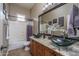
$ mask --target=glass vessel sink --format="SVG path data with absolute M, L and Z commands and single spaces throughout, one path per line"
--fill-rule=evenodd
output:
M 61 38 L 54 38 L 52 39 L 51 40 L 51 41 L 59 46 L 68 46 L 76 42 L 77 41 L 69 39 Z

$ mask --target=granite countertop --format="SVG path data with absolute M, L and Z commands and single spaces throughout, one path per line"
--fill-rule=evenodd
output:
M 49 48 L 56 51 L 57 52 L 65 56 L 79 56 L 79 42 L 75 42 L 77 43 L 71 45 L 67 47 L 62 47 L 58 46 L 55 44 L 50 40 L 46 38 L 45 39 L 41 38 L 34 38 L 33 36 L 29 38 L 31 38 L 31 39 L 36 41 Z

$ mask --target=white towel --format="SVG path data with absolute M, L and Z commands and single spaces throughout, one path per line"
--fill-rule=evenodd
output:
M 67 18 L 67 29 L 68 37 L 73 37 L 74 35 L 74 31 L 73 26 L 70 22 L 70 15 L 68 15 Z
M 74 24 L 75 22 L 74 21 L 76 16 L 78 16 L 78 12 L 79 10 L 77 6 L 73 5 L 72 9 L 70 13 L 70 17 L 69 15 L 68 17 L 67 21 L 68 20 L 67 24 L 67 28 L 68 36 L 70 37 L 71 36 L 72 37 L 77 35 L 75 35 L 76 33 L 74 29 Z

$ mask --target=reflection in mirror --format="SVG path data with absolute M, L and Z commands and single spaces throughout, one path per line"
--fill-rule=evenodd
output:
M 58 23 L 60 27 L 63 27 L 64 25 L 64 17 L 59 17 L 58 21 L 60 21 Z
M 60 36 L 58 35 L 63 35 L 63 31 L 64 33 L 66 29 L 67 31 L 67 15 L 70 15 L 70 13 L 72 9 L 73 4 L 64 4 L 64 5 L 56 7 L 57 8 L 53 9 L 50 11 L 46 13 L 41 15 L 40 17 L 39 15 L 40 21 L 40 26 L 39 30 L 40 28 L 40 33 L 44 33 L 54 35 Z M 58 4 L 59 5 L 62 3 Z
M 56 23 L 57 23 L 57 19 L 53 19 L 53 24 Z

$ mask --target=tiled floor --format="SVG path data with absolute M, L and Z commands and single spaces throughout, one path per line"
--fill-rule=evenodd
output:
M 21 49 L 17 49 L 9 51 L 8 56 L 31 56 L 30 51 L 29 50 L 25 51 L 26 50 L 19 48 Z

